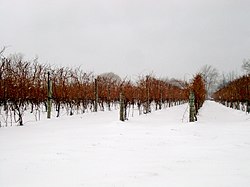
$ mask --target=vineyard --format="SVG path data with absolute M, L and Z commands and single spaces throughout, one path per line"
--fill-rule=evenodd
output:
M 244 75 L 246 76 L 242 76 L 242 77 L 230 82 L 225 86 L 220 89 L 216 92 L 215 92 L 213 96 L 216 101 L 221 103 L 229 107 L 240 110 L 243 110 L 249 113 L 250 113 L 250 75 Z
M 190 90 L 194 91 L 196 98 L 196 107 L 197 111 L 201 106 L 205 98 L 205 91 L 202 84 L 201 76 L 197 75 L 194 79 L 193 84 L 189 85 L 185 82 L 181 81 L 170 82 L 170 81 L 157 78 L 151 75 L 139 76 L 135 82 L 127 79 L 121 80 L 121 78 L 113 73 L 108 73 L 97 76 L 92 73 L 87 73 L 79 68 L 53 68 L 49 65 L 38 63 L 36 58 L 33 62 L 23 60 L 16 55 L 15 58 L 2 58 L 0 66 L 0 104 L 1 126 L 8 126 L 13 124 L 24 125 L 23 118 L 24 113 L 28 111 L 35 114 L 36 120 L 40 119 L 41 112 L 47 112 L 49 100 L 52 104 L 52 109 L 56 117 L 59 117 L 61 110 L 66 110 L 68 115 L 72 115 L 77 113 L 94 112 L 108 110 L 114 108 L 118 108 L 122 97 L 124 109 L 124 120 L 128 119 L 127 110 L 136 108 L 140 114 L 152 112 L 150 110 L 156 110 L 176 105 L 187 102 Z M 52 95 L 48 96 L 48 92 L 50 85 L 52 88 Z

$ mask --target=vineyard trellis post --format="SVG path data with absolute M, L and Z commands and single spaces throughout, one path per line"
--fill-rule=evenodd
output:
M 52 100 L 52 82 L 50 78 L 50 72 L 48 72 L 48 92 L 47 107 L 47 118 L 50 119 L 51 118 L 51 114 Z
M 108 110 L 111 111 L 111 103 L 110 105 L 111 99 L 111 95 L 110 97 L 111 92 L 111 88 L 109 87 L 111 87 L 110 83 L 108 83 L 108 86 L 107 90 L 108 88 L 107 92 L 108 96 L 107 96 Z
M 160 103 L 159 107 L 160 111 L 162 108 L 163 98 L 163 94 L 162 85 L 160 85 Z
M 249 113 L 250 113 L 250 101 L 245 102 L 247 103 L 246 106 L 246 112 Z
M 190 105 L 189 114 L 190 114 L 189 117 L 189 122 L 194 122 L 196 118 L 195 115 L 196 115 L 195 112 L 196 112 L 195 107 L 195 99 L 194 92 L 192 91 L 190 91 L 189 100 L 189 107 Z
M 148 79 L 150 79 L 149 75 L 147 76 L 146 77 L 146 108 L 145 112 L 146 114 L 150 112 L 150 86 L 149 83 L 150 85 L 150 80 Z
M 249 113 L 250 113 L 250 97 L 249 99 L 250 91 L 250 84 L 248 84 L 247 87 L 247 92 L 246 92 L 248 96 L 246 104 L 246 112 Z
M 124 95 L 122 91 L 120 94 L 120 121 L 125 121 L 125 108 L 124 99 Z
M 97 78 L 95 79 L 94 88 L 95 89 L 94 92 L 95 97 L 94 108 L 94 112 L 97 112 L 98 108 L 98 82 Z

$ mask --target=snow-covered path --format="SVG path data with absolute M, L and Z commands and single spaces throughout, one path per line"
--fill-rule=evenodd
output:
M 217 124 L 218 122 L 221 123 L 233 123 L 246 122 L 246 120 L 250 120 L 250 116 L 245 114 L 244 112 L 235 110 L 224 106 L 218 103 L 208 101 L 204 103 L 204 104 L 200 111 L 199 118 L 199 122 L 205 122 Z
M 118 122 L 118 111 L 92 113 L 78 116 L 42 121 L 22 127 L 4 128 L 0 129 L 0 187 L 69 187 L 79 187 L 83 186 L 90 187 L 153 187 L 163 187 L 167 186 L 178 187 L 188 186 L 193 187 L 233 187 L 237 186 L 246 187 L 250 186 L 250 117 L 242 112 L 233 110 L 213 102 L 206 102 L 200 112 L 199 117 L 199 122 L 191 123 L 182 122 L 183 114 L 187 108 L 187 104 L 158 111 L 151 114 L 134 117 L 125 123 Z

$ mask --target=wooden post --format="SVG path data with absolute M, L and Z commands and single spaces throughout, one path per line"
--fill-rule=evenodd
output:
M 196 118 L 195 115 L 195 101 L 194 92 L 192 91 L 190 91 L 189 100 L 189 104 L 190 108 L 189 113 L 189 122 L 194 122 Z
M 146 79 L 146 98 L 147 96 L 146 100 L 147 98 L 146 103 L 146 112 L 145 110 L 146 114 L 150 112 L 150 103 L 149 99 L 150 95 L 150 91 L 149 88 L 150 90 L 149 80 L 149 76 L 147 76 Z
M 147 109 L 146 113 L 149 113 L 150 111 L 150 103 L 149 99 L 150 95 L 149 86 L 147 89 L 147 106 L 146 111 Z
M 50 119 L 51 117 L 51 113 L 52 99 L 52 81 L 50 79 L 50 74 L 48 71 L 48 92 L 47 107 L 47 118 Z
M 111 95 L 110 97 L 111 93 L 111 89 L 110 86 L 111 88 L 110 83 L 108 83 L 108 96 L 107 100 L 108 104 L 108 110 L 111 111 L 111 103 L 110 105 L 111 101 Z
M 250 103 L 249 96 L 246 103 L 246 111 L 249 115 L 250 111 Z M 246 94 L 247 93 L 248 96 L 250 93 L 250 86 L 248 83 L 247 90 Z
M 161 110 L 162 109 L 163 97 L 163 93 L 162 86 L 160 86 L 160 102 L 159 109 Z
M 95 86 L 94 84 L 95 89 L 94 87 L 95 91 L 94 90 L 95 94 L 94 92 L 95 95 L 95 99 L 94 108 L 94 112 L 97 112 L 98 108 L 98 82 L 96 78 L 95 81 Z
M 124 96 L 122 91 L 120 94 L 120 121 L 125 121 L 125 111 L 124 100 Z
M 249 113 L 250 113 L 250 102 L 248 101 L 247 100 L 246 107 L 246 112 Z

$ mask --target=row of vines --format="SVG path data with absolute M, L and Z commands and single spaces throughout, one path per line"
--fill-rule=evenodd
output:
M 194 78 L 192 83 L 190 87 L 190 92 L 192 92 L 194 98 L 190 98 L 189 104 L 190 106 L 190 122 L 195 121 L 197 121 L 197 117 L 198 111 L 202 106 L 204 102 L 206 97 L 206 93 L 205 84 L 201 74 L 197 74 Z M 191 97 L 191 94 L 190 95 Z
M 243 76 L 242 77 L 230 82 L 226 85 L 214 93 L 213 97 L 216 101 L 221 103 L 229 107 L 240 110 L 243 110 L 249 113 L 250 113 L 250 74 Z
M 79 68 L 51 67 L 50 65 L 38 63 L 37 59 L 30 61 L 26 61 L 17 55 L 9 58 L 2 58 L 0 65 L 0 126 L 11 126 L 15 124 L 22 126 L 24 123 L 23 119 L 24 113 L 34 114 L 36 120 L 40 119 L 42 114 L 47 112 L 48 108 L 48 99 L 52 99 L 53 116 L 60 117 L 63 110 L 67 115 L 71 115 L 88 112 L 94 112 L 114 109 L 119 108 L 121 93 L 123 96 L 123 100 L 125 111 L 124 119 L 128 119 L 129 115 L 126 111 L 132 108 L 133 114 L 135 108 L 139 113 L 139 115 L 151 112 L 151 110 L 156 110 L 187 102 L 190 91 L 194 92 L 195 98 L 195 104 L 196 114 L 203 103 L 205 99 L 205 86 L 201 75 L 195 76 L 191 86 L 185 82 L 175 80 L 175 82 L 157 78 L 151 75 L 142 76 L 138 76 L 137 80 L 133 81 L 125 79 L 123 80 L 118 76 L 113 73 L 108 73 L 97 76 L 91 72 L 87 73 Z M 52 97 L 48 97 L 48 90 L 49 80 L 52 84 Z
M 151 112 L 152 106 L 156 110 L 161 108 L 178 104 L 187 101 L 189 92 L 187 84 L 182 83 L 182 86 L 172 84 L 168 81 L 156 78 L 150 75 L 144 76 L 138 76 L 137 81 L 126 80 L 122 80 L 114 74 L 110 73 L 105 75 L 97 76 L 92 73 L 87 73 L 78 68 L 53 68 L 49 65 L 38 63 L 36 58 L 34 61 L 26 61 L 18 57 L 12 58 L 2 58 L 0 66 L 0 125 L 5 126 L 17 124 L 22 126 L 24 124 L 23 117 L 25 112 L 34 113 L 37 120 L 39 120 L 41 112 L 47 112 L 48 88 L 48 78 L 52 83 L 53 90 L 52 101 L 53 111 L 56 117 L 60 117 L 62 109 L 67 111 L 68 116 L 77 113 L 84 113 L 88 111 L 107 110 L 111 110 L 112 107 L 116 107 L 119 103 L 120 95 L 121 91 L 124 95 L 125 108 L 137 108 L 140 114 Z

